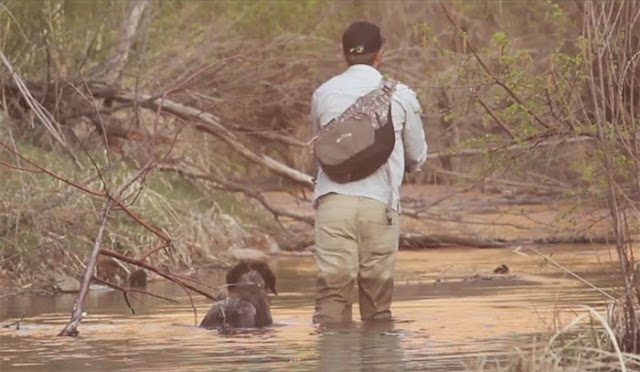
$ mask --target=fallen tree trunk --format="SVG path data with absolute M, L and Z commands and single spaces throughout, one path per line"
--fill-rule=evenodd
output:
M 451 246 L 461 246 L 481 248 L 498 248 L 511 247 L 525 245 L 545 245 L 568 244 L 612 244 L 614 241 L 612 236 L 596 236 L 592 237 L 586 236 L 555 236 L 527 239 L 492 239 L 477 237 L 467 237 L 447 235 L 429 235 L 413 233 L 403 233 L 400 237 L 400 247 L 406 249 L 437 248 Z
M 614 244 L 613 236 L 555 236 L 527 239 L 494 239 L 478 237 L 468 237 L 436 234 L 400 233 L 399 244 L 400 249 L 410 250 L 455 247 L 492 248 L 506 248 L 519 246 L 542 245 L 575 244 Z M 313 246 L 314 242 L 312 238 L 291 243 L 282 247 L 286 250 L 295 251 L 302 250 L 308 247 Z

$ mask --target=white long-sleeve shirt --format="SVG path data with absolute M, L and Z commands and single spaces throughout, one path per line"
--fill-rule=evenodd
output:
M 392 118 L 396 136 L 395 146 L 387 162 L 391 173 L 391 183 L 389 182 L 386 167 L 383 166 L 366 178 L 356 181 L 342 184 L 334 182 L 319 168 L 312 203 L 317 206 L 317 201 L 321 196 L 331 193 L 368 197 L 386 203 L 391 203 L 391 208 L 400 212 L 400 187 L 402 183 L 405 167 L 411 170 L 419 169 L 426 159 L 427 153 L 427 145 L 422 121 L 420 117 L 421 109 L 414 91 L 404 84 L 398 84 L 392 98 Z M 352 65 L 345 71 L 322 84 L 312 95 L 311 110 L 311 117 L 314 135 L 323 127 L 344 111 L 361 96 L 380 86 L 382 77 L 381 73 L 371 65 Z

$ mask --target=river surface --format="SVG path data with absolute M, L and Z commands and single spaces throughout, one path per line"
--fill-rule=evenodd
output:
M 558 322 L 565 324 L 584 310 L 582 304 L 602 308 L 604 297 L 540 256 L 526 249 L 493 249 L 447 248 L 438 250 L 402 251 L 398 254 L 395 299 L 393 309 L 395 322 L 365 326 L 356 321 L 353 326 L 336 329 L 318 329 L 311 322 L 315 276 L 315 265 L 312 257 L 275 257 L 273 263 L 277 275 L 279 296 L 272 299 L 272 313 L 276 325 L 265 329 L 226 334 L 200 329 L 194 326 L 207 311 L 210 301 L 194 294 L 197 320 L 187 295 L 174 285 L 163 281 L 149 283 L 148 291 L 170 297 L 180 302 L 176 304 L 147 296 L 136 296 L 145 302 L 131 300 L 137 314 L 131 314 L 120 293 L 108 291 L 92 291 L 85 305 L 87 314 L 80 326 L 77 338 L 55 337 L 69 319 L 75 295 L 48 297 L 27 296 L 0 301 L 0 319 L 5 323 L 24 316 L 18 329 L 14 326 L 0 328 L 0 371 L 233 371 L 378 371 L 438 371 L 475 370 L 479 360 L 507 360 L 516 347 L 526 349 L 554 329 Z M 605 290 L 617 280 L 614 252 L 604 246 L 568 246 L 537 247 L 554 260 Z M 199 278 L 213 285 L 222 284 L 223 272 L 198 272 Z M 510 274 L 491 278 L 492 269 L 501 264 L 508 265 Z

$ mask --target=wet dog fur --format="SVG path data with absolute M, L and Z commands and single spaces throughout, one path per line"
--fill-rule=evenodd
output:
M 210 329 L 251 328 L 268 326 L 273 323 L 271 315 L 268 290 L 277 295 L 275 275 L 267 263 L 263 262 L 254 262 L 242 261 L 226 273 L 226 281 L 228 288 L 226 297 L 214 303 L 202 321 L 200 327 Z

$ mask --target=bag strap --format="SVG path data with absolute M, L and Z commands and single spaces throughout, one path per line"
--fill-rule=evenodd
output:
M 356 110 L 356 108 L 366 96 L 372 95 L 376 95 L 379 97 L 374 98 L 373 104 L 375 108 L 386 106 L 390 105 L 392 96 L 394 92 L 397 85 L 397 81 L 389 79 L 383 77 L 379 86 L 375 89 L 359 97 L 359 98 L 337 117 L 335 118 L 324 127 L 330 126 L 334 122 L 339 120 L 342 118 L 351 114 L 351 111 Z
M 387 79 L 383 77 L 383 81 L 382 86 L 381 88 L 385 96 L 389 98 L 389 101 L 394 93 L 398 83 L 396 80 L 391 79 Z

